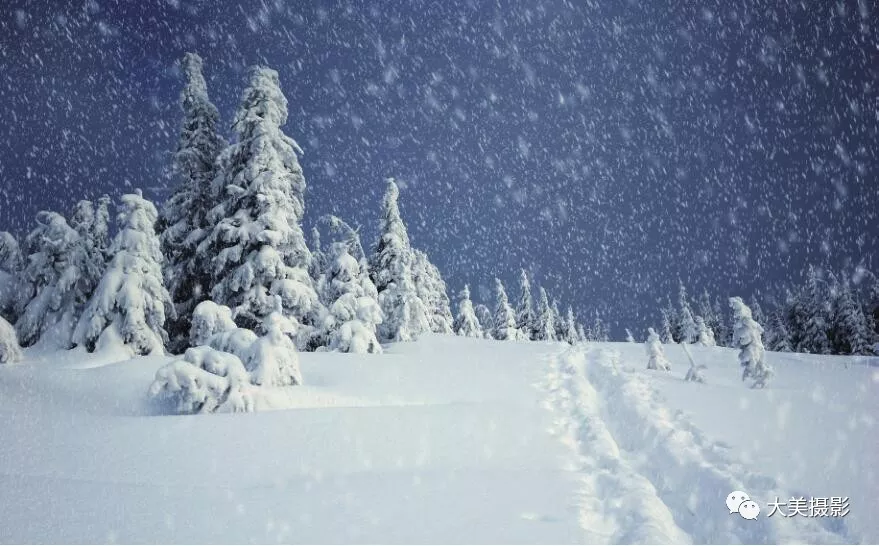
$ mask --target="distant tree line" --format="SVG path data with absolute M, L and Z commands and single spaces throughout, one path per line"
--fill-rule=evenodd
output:
M 873 355 L 879 352 L 879 279 L 863 270 L 854 275 L 842 275 L 809 265 L 803 282 L 783 288 L 781 297 L 767 298 L 762 305 L 753 297 L 749 302 L 749 307 L 756 322 L 762 326 L 764 343 L 769 351 L 837 355 Z M 717 297 L 712 299 L 705 290 L 695 301 L 688 297 L 686 288 L 680 283 L 676 306 L 670 303 L 660 310 L 660 324 L 658 334 L 663 343 L 683 342 L 730 347 L 733 343 L 731 321 Z

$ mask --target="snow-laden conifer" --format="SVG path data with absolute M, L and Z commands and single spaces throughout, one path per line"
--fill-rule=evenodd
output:
M 568 337 L 567 323 L 565 318 L 562 314 L 559 307 L 558 301 L 554 299 L 552 302 L 551 307 L 553 315 L 553 321 L 555 328 L 555 339 L 561 341 L 567 341 Z
M 24 259 L 17 239 L 9 232 L 0 232 L 0 316 L 13 323 L 17 320 L 29 296 L 29 288 L 22 278 L 22 270 L 24 266 Z
M 14 327 L 0 316 L 0 364 L 8 364 L 20 361 L 22 357 L 22 353 Z
M 212 284 L 210 261 L 211 255 L 199 252 L 198 247 L 209 234 L 213 225 L 208 220 L 209 211 L 217 204 L 211 185 L 216 173 L 216 159 L 227 143 L 219 133 L 219 113 L 209 98 L 203 72 L 203 60 L 196 54 L 187 52 L 179 64 L 187 81 L 179 97 L 183 113 L 176 151 L 173 156 L 173 164 L 179 183 L 161 210 L 158 227 L 164 258 L 164 273 L 176 310 L 176 318 L 168 321 L 169 336 L 175 349 L 184 349 L 193 310 L 198 303 L 209 297 Z
M 311 260 L 309 266 L 309 273 L 314 283 L 315 288 L 319 295 L 322 294 L 322 286 L 323 278 L 329 266 L 327 255 L 323 250 L 320 233 L 316 226 L 311 229 Z
M 848 283 L 843 283 L 834 304 L 833 339 L 836 354 L 859 355 L 872 354 L 872 344 L 873 334 L 868 327 L 867 320 L 863 308 L 855 299 Z
M 167 316 L 173 316 L 173 304 L 163 283 L 162 260 L 159 241 L 154 229 L 158 214 L 154 205 L 142 196 L 139 190 L 134 194 L 123 195 L 121 202 L 122 209 L 118 217 L 118 231 L 110 248 L 112 258 L 76 327 L 73 340 L 75 344 L 83 345 L 89 350 L 120 342 L 137 354 L 163 353 L 167 335 L 163 327 Z
M 27 246 L 31 251 L 22 278 L 29 287 L 29 299 L 15 325 L 20 343 L 24 346 L 32 346 L 40 340 L 49 347 L 66 349 L 71 347 L 71 339 L 74 328 L 84 306 L 94 289 L 94 276 L 86 242 L 75 229 L 70 227 L 64 217 L 57 213 L 44 211 L 37 215 L 38 226 L 27 236 Z
M 645 345 L 648 358 L 647 369 L 655 370 L 670 371 L 671 367 L 669 362 L 664 355 L 663 345 L 658 335 L 652 328 L 648 328 L 648 336 Z
M 416 339 L 423 332 L 430 330 L 426 306 L 419 296 L 413 277 L 414 256 L 410 244 L 407 230 L 400 214 L 398 202 L 399 190 L 394 180 L 390 178 L 384 198 L 379 240 L 370 260 L 370 276 L 378 292 L 378 299 L 383 315 L 383 321 L 379 329 L 380 339 L 384 341 L 408 341 Z
M 377 328 L 382 322 L 382 312 L 377 299 L 377 291 L 362 263 L 350 253 L 349 243 L 343 241 L 332 243 L 324 284 L 329 311 L 325 326 L 330 349 L 343 352 L 360 353 L 381 353 L 382 349 L 377 337 Z
M 297 349 L 290 336 L 295 335 L 299 329 L 298 324 L 283 315 L 281 297 L 276 295 L 277 300 L 276 309 L 266 317 L 261 325 L 262 336 L 251 345 L 249 357 L 246 366 L 251 375 L 251 382 L 256 385 L 278 387 L 283 386 L 301 385 L 303 381 L 300 369 Z
M 494 316 L 494 328 L 492 332 L 492 338 L 499 340 L 527 340 L 527 336 L 516 327 L 516 320 L 515 313 L 510 305 L 505 289 L 500 279 L 495 278 L 496 294 L 496 302 Z
M 630 329 L 626 328 L 625 330 L 626 336 L 626 342 L 631 343 L 636 343 L 636 341 Z
M 539 290 L 539 298 L 537 312 L 535 339 L 543 341 L 552 341 L 556 340 L 556 335 L 555 316 L 545 289 L 542 286 Z
M 733 346 L 739 349 L 739 361 L 743 371 L 742 380 L 753 379 L 752 388 L 764 388 L 774 372 L 765 361 L 765 352 L 762 341 L 763 328 L 754 320 L 748 307 L 739 297 L 732 297 L 728 300 L 733 311 L 734 325 L 734 331 Z
M 695 343 L 698 339 L 698 330 L 692 313 L 687 295 L 686 289 L 682 283 L 679 284 L 679 299 L 678 303 L 679 307 L 679 336 L 678 341 L 682 341 L 686 343 Z
M 308 271 L 311 259 L 300 224 L 304 213 L 305 181 L 297 154 L 303 153 L 295 141 L 282 132 L 281 127 L 287 122 L 288 104 L 280 88 L 277 71 L 258 66 L 250 70 L 250 81 L 235 117 L 233 128 L 237 135 L 237 142 L 227 147 L 218 157 L 218 170 L 213 189 L 221 201 L 211 212 L 209 220 L 217 224 L 198 250 L 214 257 L 211 299 L 232 309 L 238 326 L 255 329 L 274 311 L 276 295 L 281 297 L 284 315 L 295 320 L 301 329 L 311 333 L 322 322 L 324 312 Z M 298 339 L 310 339 L 299 332 Z M 309 343 L 303 349 L 316 348 Z
M 580 338 L 578 334 L 576 319 L 572 307 L 568 305 L 565 320 L 565 329 L 564 329 L 566 336 L 564 340 L 573 345 L 579 342 Z
M 457 335 L 467 337 L 482 338 L 484 335 L 481 325 L 476 315 L 470 296 L 469 285 L 465 285 L 459 296 L 458 311 L 454 324 L 454 331 Z
M 525 270 L 521 268 L 519 281 L 520 287 L 520 297 L 516 309 L 517 328 L 528 335 L 530 339 L 535 339 L 537 328 L 536 329 L 537 317 L 535 313 L 533 298 L 531 288 L 530 281 Z
M 668 309 L 662 309 L 661 314 L 662 319 L 660 333 L 661 331 L 661 339 L 662 343 L 667 344 L 674 343 L 670 314 Z
M 487 305 L 480 303 L 474 305 L 474 311 L 478 321 L 482 328 L 484 337 L 487 338 L 492 338 L 492 333 L 494 330 L 494 317 L 492 312 Z
M 452 333 L 452 327 L 453 319 L 450 308 L 450 303 L 445 283 L 438 268 L 430 260 L 426 253 L 417 249 L 413 249 L 414 264 L 413 269 L 413 280 L 416 286 L 418 295 L 424 304 L 431 332 L 445 334 Z
M 711 347 L 716 345 L 715 337 L 713 332 L 707 325 L 703 317 L 697 316 L 695 319 L 696 326 L 698 333 L 697 343 L 702 346 Z

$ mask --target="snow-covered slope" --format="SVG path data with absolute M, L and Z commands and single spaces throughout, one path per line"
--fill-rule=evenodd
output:
M 737 381 L 735 353 L 722 349 L 694 349 L 695 358 L 708 364 L 708 385 L 683 384 L 684 356 L 668 346 L 673 373 L 642 371 L 646 361 L 641 344 L 595 344 L 572 349 L 562 344 L 499 342 L 431 335 L 418 342 L 392 345 L 384 355 L 302 354 L 301 365 L 307 385 L 291 389 L 290 409 L 253 414 L 161 417 L 144 396 L 156 370 L 166 359 L 148 358 L 112 363 L 112 355 L 94 359 L 77 352 L 55 355 L 28 355 L 27 362 L 0 370 L 0 542 L 301 542 L 450 543 L 473 542 L 544 543 L 611 542 L 834 542 L 879 540 L 879 527 L 870 519 L 876 490 L 877 368 L 853 359 L 769 355 L 779 374 L 770 390 L 753 392 Z M 745 520 L 729 514 L 724 501 L 730 487 L 743 488 L 763 506 L 776 495 L 851 496 L 851 512 L 842 523 L 802 518 Z

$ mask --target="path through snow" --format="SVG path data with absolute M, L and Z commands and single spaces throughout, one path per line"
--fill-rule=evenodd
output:
M 710 441 L 680 413 L 672 413 L 643 375 L 622 369 L 619 352 L 587 345 L 581 345 L 549 356 L 547 380 L 548 405 L 556 414 L 555 432 L 563 442 L 573 448 L 573 459 L 580 474 L 579 519 L 587 543 L 849 543 L 858 541 L 842 526 L 832 529 L 819 524 L 830 520 L 801 518 L 766 517 L 766 504 L 775 498 L 788 499 L 791 495 L 775 479 L 746 469 L 734 459 L 725 446 Z M 728 513 L 724 500 L 734 490 L 747 491 L 765 510 L 754 522 Z

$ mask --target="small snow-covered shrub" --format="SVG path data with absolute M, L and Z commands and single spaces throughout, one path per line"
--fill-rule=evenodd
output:
M 14 327 L 0 317 L 0 363 L 11 363 L 19 361 L 22 355 Z
M 670 371 L 671 367 L 669 362 L 665 357 L 661 341 L 658 335 L 653 328 L 648 328 L 648 337 L 645 346 L 648 357 L 647 369 L 667 371 Z
M 253 387 L 248 373 L 238 356 L 216 350 L 210 347 L 203 346 L 188 349 L 182 360 L 176 360 L 158 370 L 149 391 L 150 396 L 172 402 L 176 412 L 187 414 L 221 412 L 254 412 Z
M 208 344 L 208 341 L 217 334 L 231 331 L 236 329 L 237 327 L 232 317 L 232 312 L 230 308 L 226 306 L 217 304 L 212 301 L 208 300 L 200 303 L 196 306 L 193 312 L 189 336 L 191 346 L 195 347 Z
M 298 354 L 295 345 L 288 335 L 296 331 L 296 326 L 294 322 L 286 318 L 280 312 L 273 312 L 263 320 L 265 335 L 255 340 L 251 345 L 247 362 L 247 368 L 250 372 L 254 384 L 265 386 L 285 386 L 302 384 L 302 377 L 299 367 Z
M 257 341 L 258 337 L 252 330 L 241 328 L 234 328 L 234 329 L 217 333 L 210 337 L 204 344 L 218 351 L 230 353 L 235 355 L 245 362 L 249 359 L 252 345 Z

